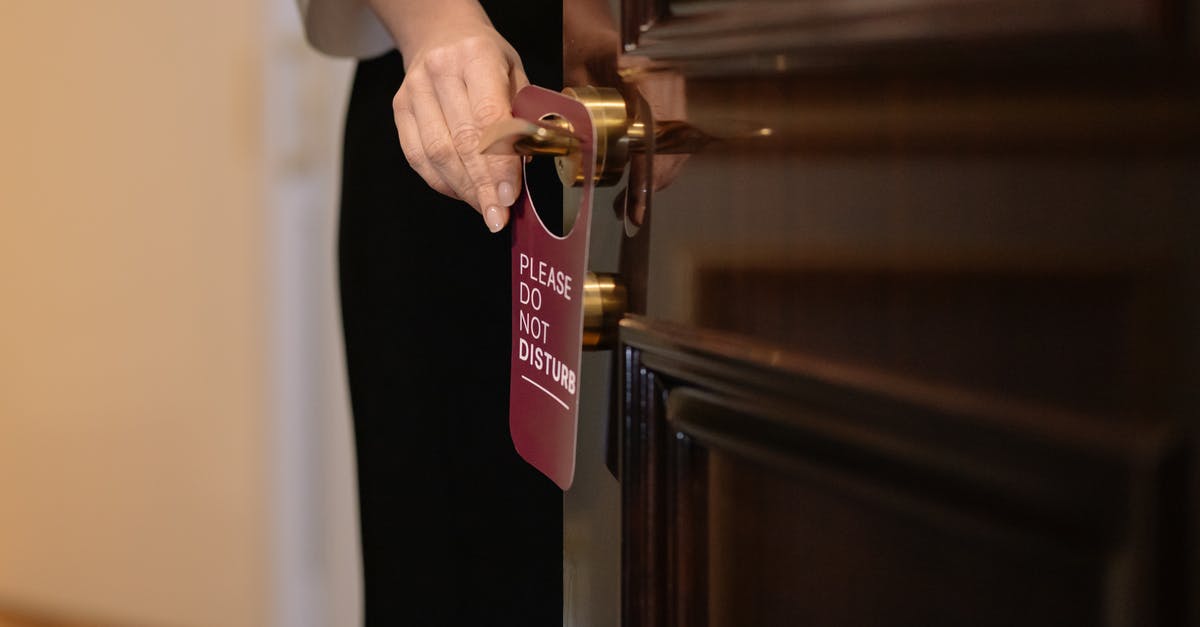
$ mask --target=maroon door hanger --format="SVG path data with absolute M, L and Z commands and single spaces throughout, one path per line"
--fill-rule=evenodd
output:
M 560 93 L 533 86 L 522 89 L 513 100 L 513 115 L 533 122 L 553 113 L 567 120 L 580 144 L 586 185 L 577 217 L 570 232 L 560 238 L 547 230 L 536 212 L 526 183 L 512 210 L 511 274 L 512 278 L 512 327 L 509 423 L 512 440 L 519 455 L 565 491 L 572 485 L 575 464 L 583 311 L 583 292 L 587 260 L 594 171 L 594 129 L 585 105 Z

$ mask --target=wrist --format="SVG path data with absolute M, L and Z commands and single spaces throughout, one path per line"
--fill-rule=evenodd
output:
M 439 39 L 449 32 L 493 28 L 489 19 L 477 0 L 368 0 L 369 5 L 390 33 L 407 66 L 410 60 L 429 42 Z

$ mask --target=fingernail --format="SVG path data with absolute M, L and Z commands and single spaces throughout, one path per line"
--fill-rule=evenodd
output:
M 506 206 L 510 206 L 516 201 L 516 195 L 514 187 L 511 183 L 505 181 L 498 184 L 497 192 L 500 202 Z
M 489 208 L 485 211 L 484 218 L 486 223 L 490 231 L 493 233 L 499 232 L 503 228 L 504 224 L 503 217 L 499 208 L 494 206 Z

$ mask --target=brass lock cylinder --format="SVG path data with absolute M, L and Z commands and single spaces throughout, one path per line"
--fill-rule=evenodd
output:
M 584 281 L 583 298 L 583 325 L 582 346 L 584 350 L 605 350 L 613 348 L 616 344 L 620 320 L 627 310 L 628 302 L 626 289 L 616 274 L 588 272 Z

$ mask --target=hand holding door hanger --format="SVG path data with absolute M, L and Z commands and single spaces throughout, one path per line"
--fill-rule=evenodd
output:
M 492 233 L 501 230 L 512 215 L 520 218 L 513 230 L 513 319 L 510 423 L 514 443 L 521 455 L 565 490 L 573 477 L 579 360 L 591 186 L 596 182 L 596 146 L 612 146 L 609 185 L 619 179 L 631 145 L 640 145 L 642 170 L 634 159 L 633 178 L 645 191 L 654 139 L 651 106 L 631 88 L 631 96 L 604 94 L 600 97 L 621 111 L 598 135 L 592 129 L 591 111 L 578 101 L 554 92 L 530 88 L 516 51 L 497 33 L 475 0 L 443 0 L 435 7 L 430 0 L 372 0 L 372 5 L 391 31 L 405 61 L 406 77 L 393 100 L 394 119 L 405 158 L 426 183 L 444 195 L 463 200 L 481 214 Z M 539 122 L 553 112 L 567 128 L 544 127 L 565 144 L 555 154 L 573 158 L 574 172 L 563 183 L 586 186 L 584 203 L 571 234 L 555 237 L 541 226 L 527 194 L 521 194 L 521 160 L 508 149 L 507 154 L 483 154 L 482 129 L 517 123 Z M 566 69 L 572 80 L 622 82 L 614 71 L 618 38 L 603 0 L 577 0 L 580 6 L 596 11 L 596 19 L 566 23 L 580 27 L 588 52 L 582 64 Z M 569 269 L 556 293 L 544 290 L 537 279 L 547 260 Z M 660 87 L 655 94 L 672 96 L 662 83 L 643 79 L 654 74 L 635 72 L 636 85 Z M 681 111 L 682 97 L 668 97 L 656 113 Z M 628 216 L 636 224 L 641 221 L 645 202 Z M 580 99 L 602 92 L 581 87 Z M 566 287 L 572 279 L 577 287 L 573 299 Z M 627 115 L 626 99 L 636 103 Z
M 568 88 L 562 94 L 529 85 L 518 93 L 513 102 L 514 119 L 494 125 L 484 132 L 486 149 L 528 155 L 554 155 L 562 184 L 583 188 L 573 227 L 560 237 L 543 226 L 526 187 L 512 210 L 511 278 L 512 322 L 509 421 L 513 442 L 520 455 L 565 490 L 573 481 L 579 400 L 576 383 L 583 341 L 584 299 L 569 286 L 585 283 L 594 186 L 619 182 L 626 162 L 637 155 L 649 162 L 657 129 L 643 102 L 632 111 L 617 90 L 590 87 Z
M 518 90 L 529 84 L 517 52 L 497 32 L 477 0 L 368 0 L 391 33 L 405 61 L 406 76 L 393 101 L 395 123 L 405 158 L 417 173 L 437 192 L 465 201 L 482 216 L 491 232 L 499 232 L 508 221 L 508 208 L 515 200 L 520 186 L 520 161 L 512 157 L 480 155 L 478 150 L 481 128 L 510 117 L 511 99 Z
M 529 83 L 517 52 L 499 35 L 476 0 L 368 0 L 391 33 L 405 60 L 406 76 L 393 101 L 395 123 L 405 158 L 417 173 L 436 191 L 465 202 L 481 215 L 490 230 L 497 233 L 509 220 L 509 210 L 521 188 L 521 163 L 515 156 L 480 154 L 482 130 L 511 118 L 511 98 Z M 682 80 L 663 72 L 645 72 L 644 64 L 623 59 L 618 70 L 619 39 L 605 0 L 566 0 L 572 5 L 564 17 L 565 40 L 583 51 L 573 57 L 579 61 L 565 70 L 569 85 L 618 85 L 622 74 L 632 79 L 630 83 L 639 90 L 658 119 L 684 119 Z M 661 189 L 673 179 L 682 156 L 667 155 L 654 158 L 653 189 Z M 635 182 L 647 167 L 636 159 L 631 166 Z M 630 212 L 634 224 L 642 221 L 643 206 Z

